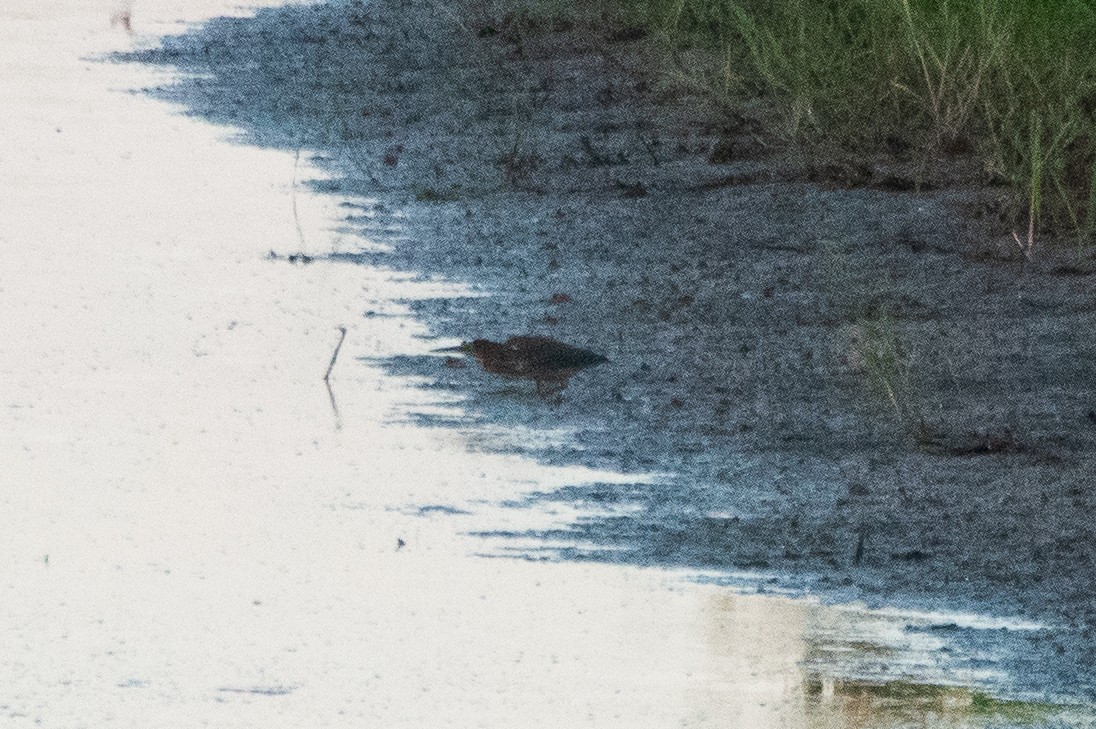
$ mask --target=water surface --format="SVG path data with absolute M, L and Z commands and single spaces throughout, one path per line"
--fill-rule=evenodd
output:
M 230 2 L 147 2 L 136 7 L 133 37 L 109 25 L 112 3 L 81 0 L 60 6 L 17 0 L 0 9 L 0 169 L 0 463 L 0 504 L 8 524 L 0 533 L 0 597 L 6 612 L 0 639 L 0 714 L 13 726 L 629 726 L 1000 726 L 1089 721 L 1072 709 L 994 700 L 981 687 L 1001 684 L 995 656 L 956 655 L 952 632 L 1046 628 L 963 616 L 876 612 L 732 590 L 726 576 L 607 565 L 483 558 L 506 553 L 500 544 L 470 534 L 501 530 L 533 533 L 572 523 L 578 515 L 561 504 L 517 510 L 501 505 L 531 492 L 659 477 L 558 466 L 475 447 L 476 433 L 421 427 L 406 412 L 460 412 L 461 396 L 423 388 L 421 378 L 395 375 L 377 362 L 426 354 L 435 345 L 413 302 L 470 295 L 469 282 L 333 261 L 295 266 L 282 255 L 291 251 L 323 257 L 391 243 L 364 239 L 344 227 L 348 209 L 400 220 L 389 199 L 313 192 L 332 173 L 312 163 L 313 150 L 268 149 L 234 143 L 241 130 L 211 125 L 132 90 L 174 83 L 171 69 L 96 61 L 106 52 L 156 44 L 156 37 L 221 14 L 248 15 Z M 327 392 L 322 380 L 341 325 L 350 330 Z M 565 427 L 554 433 L 509 431 L 515 441 L 568 437 Z

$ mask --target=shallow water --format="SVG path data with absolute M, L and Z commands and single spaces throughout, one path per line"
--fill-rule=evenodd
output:
M 835 607 L 773 595 L 743 594 L 716 576 L 612 566 L 475 557 L 506 552 L 476 532 L 547 530 L 577 517 L 561 504 L 532 510 L 498 506 L 528 492 L 638 478 L 589 469 L 552 467 L 475 448 L 474 435 L 417 426 L 406 412 L 459 411 L 460 398 L 420 388 L 421 380 L 389 374 L 376 361 L 425 354 L 436 346 L 408 302 L 470 293 L 466 281 L 423 280 L 413 272 L 327 262 L 303 267 L 268 257 L 269 251 L 355 252 L 370 244 L 341 229 L 347 203 L 368 211 L 391 202 L 315 194 L 303 182 L 325 176 L 302 154 L 232 144 L 233 131 L 213 127 L 130 90 L 172 82 L 165 70 L 93 61 L 91 57 L 155 43 L 156 36 L 217 15 L 244 12 L 221 0 L 139 2 L 132 37 L 108 25 L 113 3 L 13 1 L 0 8 L 0 169 L 0 464 L 0 501 L 9 526 L 0 532 L 0 595 L 6 618 L 0 637 L 0 714 L 13 726 L 421 726 L 946 726 L 1091 724 L 1086 715 L 1052 706 L 995 703 L 973 688 L 1007 684 L 993 655 L 973 655 L 953 633 L 1043 630 L 1045 626 Z M 341 326 L 350 330 L 327 392 L 322 379 Z M 513 439 L 568 438 L 565 431 L 512 433 Z

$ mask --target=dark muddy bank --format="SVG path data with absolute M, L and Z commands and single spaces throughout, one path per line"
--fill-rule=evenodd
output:
M 516 507 L 535 501 L 618 507 L 616 516 L 583 519 L 566 532 L 543 535 L 614 549 L 553 549 L 548 555 L 760 573 L 755 585 L 797 586 L 840 600 L 1013 615 L 1046 621 L 1052 629 L 1021 632 L 955 630 L 949 660 L 972 668 L 988 660 L 1007 677 L 993 687 L 1000 692 L 1096 698 L 1093 493 L 1096 435 L 1094 263 L 1088 256 L 1047 252 L 1030 264 L 968 216 L 977 194 L 961 189 L 895 193 L 884 171 L 861 176 L 859 188 L 806 181 L 811 167 L 787 151 L 763 156 L 756 129 L 723 123 L 697 98 L 665 86 L 652 74 L 641 41 L 560 17 L 521 24 L 494 13 L 411 0 L 264 10 L 254 19 L 218 21 L 125 59 L 174 66 L 192 77 L 151 92 L 207 119 L 239 129 L 247 144 L 316 151 L 339 179 L 314 185 L 362 197 L 362 205 L 347 210 L 346 232 L 364 237 L 362 252 L 296 261 L 302 265 L 369 264 L 471 282 L 488 296 L 414 303 L 440 342 L 534 332 L 600 351 L 611 363 L 577 376 L 560 403 L 547 403 L 471 369 L 447 369 L 440 358 L 393 359 L 392 371 L 431 377 L 431 387 L 468 396 L 462 416 L 414 415 L 437 425 L 481 433 L 482 448 L 524 452 L 544 461 L 668 475 L 651 485 L 581 487 L 522 496 Z M 902 414 L 871 388 L 870 327 L 888 319 L 899 346 Z M 509 424 L 568 434 L 543 443 L 515 442 L 505 435 Z

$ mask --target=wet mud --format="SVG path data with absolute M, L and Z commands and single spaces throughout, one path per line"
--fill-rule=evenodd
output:
M 794 149 L 766 153 L 752 127 L 727 125 L 704 100 L 660 78 L 642 37 L 563 17 L 515 18 L 485 5 L 380 0 L 265 9 L 252 18 L 219 20 L 115 60 L 169 66 L 187 76 L 148 93 L 233 130 L 247 144 L 298 152 L 334 174 L 333 179 L 298 183 L 360 200 L 346 205 L 342 233 L 362 241 L 325 255 L 278 249 L 269 265 L 331 266 L 365 264 L 473 286 L 476 295 L 407 302 L 441 347 L 468 340 L 535 333 L 595 351 L 609 362 L 575 376 L 560 398 L 540 398 L 531 384 L 508 382 L 437 356 L 402 356 L 382 361 L 394 375 L 421 378 L 422 390 L 437 393 L 440 407 L 412 408 L 406 419 L 465 432 L 476 448 L 636 475 L 635 483 L 575 486 L 514 496 L 513 509 L 564 505 L 585 512 L 567 529 L 539 532 L 487 531 L 499 543 L 548 539 L 543 550 L 520 549 L 526 558 L 593 560 L 700 569 L 747 590 L 798 590 L 836 601 L 1022 616 L 1048 629 L 972 631 L 942 624 L 974 669 L 985 646 L 1001 658 L 997 690 L 1016 695 L 1096 700 L 1093 497 L 1096 436 L 1095 262 L 1090 253 L 1046 248 L 1029 262 L 991 219 L 978 220 L 982 191 L 946 185 L 918 192 L 887 182 L 886 161 L 856 178 L 815 174 Z

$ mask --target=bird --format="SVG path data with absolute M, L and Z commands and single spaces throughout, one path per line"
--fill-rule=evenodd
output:
M 569 379 L 583 369 L 606 362 L 607 358 L 594 352 L 569 345 L 548 337 L 531 336 L 514 336 L 501 343 L 479 338 L 455 347 L 434 350 L 438 352 L 461 352 L 471 355 L 486 372 L 510 378 L 532 379 L 535 383 L 538 395 L 543 397 L 558 393 L 567 387 Z

